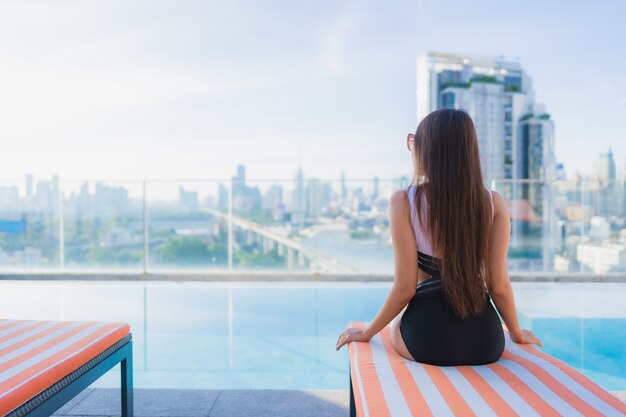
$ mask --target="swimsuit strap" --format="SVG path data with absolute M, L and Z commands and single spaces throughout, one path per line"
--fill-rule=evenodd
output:
M 443 288 L 442 282 L 440 276 L 433 276 L 418 284 L 416 288 L 416 292 L 414 297 L 420 298 L 442 294 Z

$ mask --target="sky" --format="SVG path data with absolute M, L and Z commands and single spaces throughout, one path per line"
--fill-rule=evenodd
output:
M 390 178 L 411 173 L 411 158 L 405 146 L 406 133 L 416 129 L 416 58 L 428 51 L 516 57 L 533 80 L 537 101 L 545 104 L 555 123 L 556 156 L 569 174 L 590 174 L 593 160 L 612 146 L 619 169 L 626 163 L 626 46 L 626 1 L 377 1 L 297 0 L 162 1 L 158 0 L 57 1 L 1 0 L 0 5 L 0 135 L 3 145 L 0 179 L 21 179 L 28 172 L 41 179 L 56 173 L 63 179 L 229 179 L 240 163 L 246 166 L 248 179 L 293 179 L 299 164 L 307 177 L 338 179 L 343 171 L 348 179 Z

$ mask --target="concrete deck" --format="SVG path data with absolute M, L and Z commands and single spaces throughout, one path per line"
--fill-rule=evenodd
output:
M 348 417 L 349 401 L 349 394 L 347 390 L 307 391 L 283 390 L 179 390 L 157 389 L 135 389 L 135 417 L 238 417 L 243 416 L 256 417 Z M 94 389 L 88 388 L 55 413 L 54 417 L 107 417 L 120 416 L 120 393 L 118 389 Z M 612 393 L 626 403 L 626 391 Z
M 134 389 L 135 417 L 244 417 L 344 417 L 348 416 L 349 395 L 347 390 L 310 391 L 280 390 L 190 390 Z M 120 389 L 94 389 L 88 388 L 55 413 L 54 417 L 97 417 L 105 417 L 120 416 Z

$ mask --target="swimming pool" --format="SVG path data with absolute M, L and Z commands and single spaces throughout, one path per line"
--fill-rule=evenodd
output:
M 334 351 L 336 338 L 349 320 L 370 321 L 389 290 L 390 283 L 326 283 L 242 282 L 226 283 L 204 282 L 152 282 L 0 281 L 0 317 L 23 319 L 126 321 L 130 323 L 134 340 L 135 386 L 139 388 L 278 389 L 348 389 L 348 350 Z M 545 344 L 545 351 L 575 367 L 607 390 L 626 390 L 626 283 L 513 283 L 521 324 L 535 331 Z M 119 374 L 111 372 L 95 384 L 99 387 L 114 387 L 119 385 Z

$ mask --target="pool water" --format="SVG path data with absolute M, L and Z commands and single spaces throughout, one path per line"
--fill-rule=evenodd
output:
M 390 283 L 277 283 L 129 282 L 34 282 L 0 281 L 0 317 L 20 319 L 128 321 L 133 332 L 135 383 L 137 388 L 271 389 L 346 389 L 348 382 L 348 356 L 346 348 L 336 352 L 334 347 L 337 337 L 349 321 L 371 321 L 389 290 Z M 521 326 L 532 329 L 544 342 L 546 352 L 568 363 L 608 390 L 626 390 L 626 283 L 513 283 Z M 99 387 L 114 387 L 119 385 L 119 373 L 110 372 L 94 384 Z

